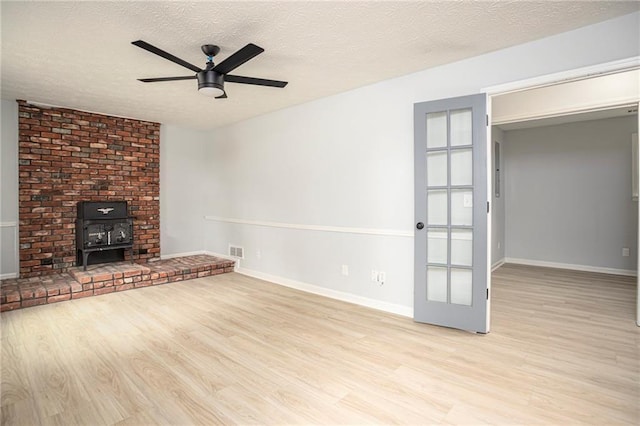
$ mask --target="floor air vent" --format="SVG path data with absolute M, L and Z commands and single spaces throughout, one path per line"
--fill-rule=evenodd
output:
M 242 259 L 244 258 L 244 251 L 242 247 L 232 246 L 230 244 L 229 249 L 229 255 L 235 257 Z

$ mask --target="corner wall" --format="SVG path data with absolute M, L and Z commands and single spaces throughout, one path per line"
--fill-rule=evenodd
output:
M 13 278 L 18 275 L 18 105 L 15 101 L 2 99 L 0 106 L 1 121 L 0 158 L 0 279 Z
M 161 257 L 165 258 L 196 253 L 201 253 L 204 249 L 204 235 L 203 231 L 204 222 L 202 206 L 204 190 L 202 177 L 205 173 L 204 147 L 209 135 L 205 132 L 163 124 L 160 129 L 160 148 L 161 152 L 160 163 L 160 225 Z

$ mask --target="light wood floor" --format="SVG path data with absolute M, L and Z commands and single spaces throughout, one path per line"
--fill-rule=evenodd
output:
M 488 336 L 415 323 L 410 319 L 307 294 L 232 273 L 218 276 L 2 313 L 2 424 L 119 425 L 166 424 L 482 424 L 638 424 L 640 403 L 639 328 L 634 325 L 635 278 L 506 265 L 494 274 L 492 331 Z

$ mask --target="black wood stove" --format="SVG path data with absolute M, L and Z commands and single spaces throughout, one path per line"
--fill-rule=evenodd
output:
M 133 218 L 128 215 L 127 201 L 113 201 L 97 202 L 83 201 L 77 203 L 76 238 L 76 265 L 82 265 L 85 271 L 88 264 L 90 254 L 95 253 L 92 257 L 91 264 L 119 261 L 125 260 L 125 251 L 129 250 L 131 259 L 133 263 Z

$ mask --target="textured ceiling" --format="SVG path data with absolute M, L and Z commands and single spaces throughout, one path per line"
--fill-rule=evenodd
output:
M 560 1 L 406 2 L 355 1 L 177 2 L 2 2 L 1 94 L 3 99 L 18 99 L 204 129 L 212 128 L 380 81 L 580 27 L 639 10 L 639 2 Z M 249 42 L 262 46 L 265 52 L 238 68 L 233 74 L 289 81 L 289 85 L 282 89 L 227 83 L 228 100 L 214 100 L 198 94 L 194 80 L 144 84 L 136 78 L 190 75 L 190 71 L 129 44 L 139 38 L 198 66 L 204 66 L 205 58 L 200 49 L 201 44 L 217 44 L 222 48 L 217 63 Z

